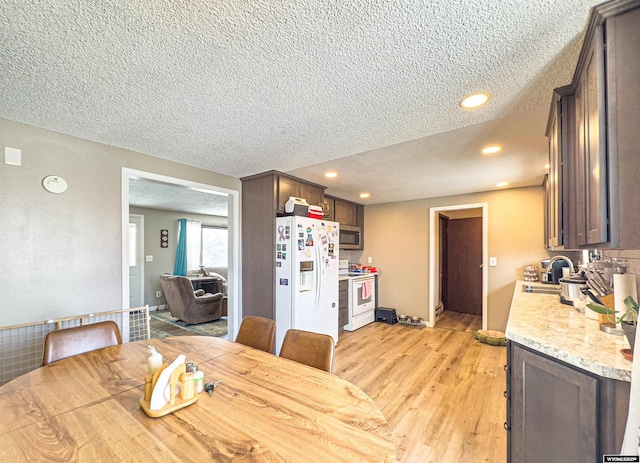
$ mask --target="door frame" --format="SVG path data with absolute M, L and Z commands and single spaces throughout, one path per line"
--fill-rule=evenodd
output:
M 145 283 L 144 279 L 145 275 L 144 269 L 145 265 L 144 232 L 144 215 L 140 214 L 135 214 L 129 213 L 129 221 L 133 217 L 140 219 L 140 228 L 136 233 L 141 239 L 138 248 L 137 253 L 140 260 L 140 293 L 138 296 L 144 303 Z M 127 251 L 129 244 L 127 241 Z M 129 288 L 129 292 L 132 290 Z M 130 298 L 130 292 L 129 295 Z
M 241 271 L 240 240 L 240 192 L 235 190 L 152 173 L 123 167 L 122 172 L 122 255 L 122 308 L 128 308 L 129 304 L 128 240 L 129 196 L 129 179 L 134 178 L 142 178 L 155 181 L 202 190 L 213 193 L 222 193 L 228 196 L 228 234 L 229 238 L 228 253 L 228 272 L 227 279 L 231 283 L 228 288 L 228 339 L 235 339 L 241 318 L 240 309 L 241 305 L 240 276 Z
M 435 309 L 438 302 L 436 299 L 438 281 L 437 277 L 440 271 L 439 256 L 440 242 L 439 223 L 438 216 L 440 212 L 469 209 L 476 209 L 480 208 L 482 211 L 482 328 L 487 330 L 488 290 L 488 203 L 461 204 L 457 205 L 433 207 L 430 208 L 429 243 L 429 249 L 430 257 L 429 262 L 429 316 L 428 327 L 435 327 Z

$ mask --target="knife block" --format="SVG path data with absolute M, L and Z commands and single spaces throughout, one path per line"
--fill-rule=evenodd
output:
M 600 297 L 601 304 L 606 307 L 613 310 L 615 308 L 614 299 L 614 293 L 608 295 Z M 599 320 L 600 324 L 615 324 L 615 315 L 611 314 L 599 314 Z

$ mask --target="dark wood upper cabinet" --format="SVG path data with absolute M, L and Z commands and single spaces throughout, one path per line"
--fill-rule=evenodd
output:
M 547 128 L 547 136 L 549 140 L 549 173 L 545 180 L 544 186 L 545 190 L 545 242 L 547 247 L 552 250 L 564 249 L 568 247 L 565 231 L 569 224 L 568 208 L 564 205 L 569 195 L 568 161 L 574 151 L 575 110 L 573 89 L 570 85 L 554 90 Z
M 576 162 L 577 187 L 576 196 L 579 200 L 576 204 L 577 223 L 576 234 L 576 245 L 581 246 L 598 245 L 609 242 L 608 179 L 606 117 L 605 102 L 607 91 L 605 84 L 604 24 L 594 28 L 594 34 L 585 46 L 584 65 L 576 80 L 576 98 L 578 102 L 576 112 L 577 143 Z
M 278 188 L 278 205 L 277 212 L 281 214 L 285 212 L 285 205 L 291 196 L 305 199 L 309 205 L 322 205 L 324 196 L 324 191 L 326 187 L 282 174 L 279 174 L 277 182 Z
M 554 121 L 551 115 L 547 130 L 550 141 L 550 170 L 548 182 L 548 247 L 562 246 L 566 249 L 601 248 L 618 249 L 640 249 L 640 235 L 637 231 L 640 226 L 640 190 L 637 186 L 640 175 L 640 129 L 637 122 L 640 109 L 640 87 L 638 81 L 640 67 L 640 0 L 615 0 L 593 8 L 591 17 L 572 83 L 573 96 L 554 96 L 554 103 L 561 106 L 554 111 L 562 116 Z M 565 108 L 574 118 L 573 124 L 565 130 Z M 555 177 L 554 166 L 560 166 L 559 177 Z
M 340 223 L 342 225 L 346 225 L 357 226 L 357 204 L 337 199 L 335 201 L 335 221 Z
M 323 218 L 329 221 L 335 221 L 335 198 L 325 195 L 323 202 Z
M 340 223 L 340 225 L 354 226 L 359 227 L 361 232 L 360 237 L 360 241 L 357 250 L 361 250 L 364 249 L 364 205 L 352 202 L 347 200 L 325 195 L 325 202 L 330 211 L 329 213 L 324 216 L 327 220 L 331 220 Z M 352 247 L 347 250 L 354 250 Z

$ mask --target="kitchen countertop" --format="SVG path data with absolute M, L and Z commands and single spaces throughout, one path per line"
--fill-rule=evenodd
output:
M 631 381 L 632 361 L 625 359 L 619 351 L 630 347 L 625 337 L 600 332 L 598 321 L 588 318 L 573 307 L 560 303 L 558 295 L 522 292 L 522 284 L 530 284 L 536 287 L 553 287 L 555 286 L 518 280 L 515 287 L 506 332 L 507 339 L 600 376 L 625 381 Z
M 380 272 L 374 272 L 372 273 L 362 273 L 350 275 L 339 275 L 338 277 L 338 281 L 348 280 L 350 279 L 359 278 L 363 276 L 374 276 L 378 274 Z

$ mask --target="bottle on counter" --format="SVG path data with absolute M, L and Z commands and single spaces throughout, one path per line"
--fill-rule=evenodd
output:
M 163 355 L 157 352 L 156 348 L 152 346 L 148 346 L 151 355 L 149 356 L 147 361 L 148 365 L 148 372 L 152 375 L 156 370 L 162 366 L 163 362 Z
M 194 374 L 194 380 L 195 392 L 199 394 L 199 393 L 203 392 L 204 388 L 204 372 L 202 371 L 196 371 Z

